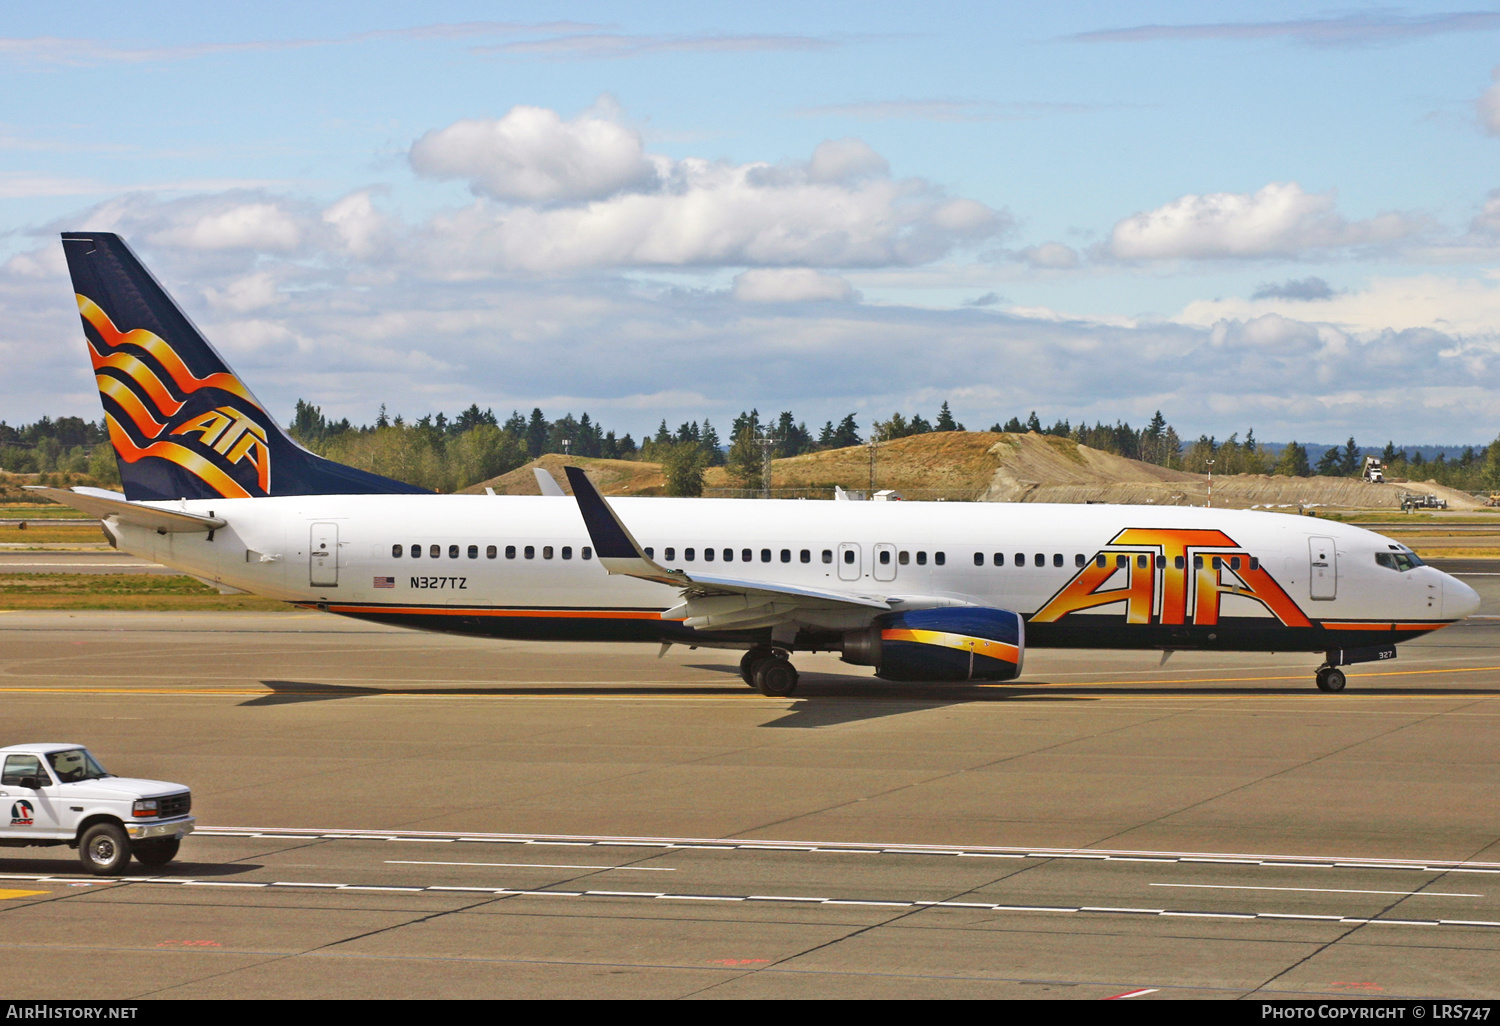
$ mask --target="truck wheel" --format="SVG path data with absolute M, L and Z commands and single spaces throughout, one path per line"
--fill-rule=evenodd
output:
M 122 828 L 114 823 L 102 822 L 89 827 L 82 836 L 78 849 L 80 859 L 89 871 L 97 875 L 115 875 L 123 870 L 131 855 L 129 842 Z
M 154 867 L 163 865 L 171 861 L 178 853 L 180 846 L 180 840 L 175 838 L 140 842 L 133 847 L 133 854 L 137 861 L 146 866 Z

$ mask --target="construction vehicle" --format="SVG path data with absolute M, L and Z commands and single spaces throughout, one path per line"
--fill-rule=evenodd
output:
M 1380 458 L 1373 456 L 1367 456 L 1364 461 L 1363 474 L 1363 480 L 1369 483 L 1384 483 L 1384 467 Z

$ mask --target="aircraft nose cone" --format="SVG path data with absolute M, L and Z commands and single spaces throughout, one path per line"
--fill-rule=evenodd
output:
M 1445 575 L 1443 610 L 1445 618 L 1461 619 L 1472 615 L 1478 611 L 1481 601 L 1479 594 L 1470 586 L 1449 575 Z

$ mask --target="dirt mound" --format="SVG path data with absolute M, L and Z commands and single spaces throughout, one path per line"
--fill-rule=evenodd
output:
M 605 495 L 660 495 L 664 493 L 664 478 L 659 464 L 642 462 L 575 457 L 567 458 L 560 454 L 546 454 L 508 473 L 464 489 L 460 493 L 483 494 L 487 487 L 502 495 L 541 495 L 533 470 L 538 467 L 547 471 L 565 491 L 571 494 L 563 469 L 567 464 L 581 467 Z
M 1173 470 L 1089 448 L 1065 438 L 1032 433 L 936 432 L 880 443 L 875 452 L 875 488 L 896 490 L 909 499 L 1204 506 L 1210 497 L 1207 476 Z M 1213 505 L 1229 508 L 1305 508 L 1398 509 L 1402 492 L 1430 493 L 1447 500 L 1451 509 L 1473 509 L 1482 505 L 1468 494 L 1430 482 L 1370 485 L 1358 479 L 1327 477 L 1299 478 L 1262 475 L 1217 475 L 1212 482 Z M 569 462 L 583 467 L 607 495 L 662 495 L 666 483 L 656 463 L 580 458 L 550 454 L 505 475 L 464 490 L 481 494 L 487 485 L 500 494 L 540 494 L 531 468 L 542 466 L 566 488 L 562 467 Z M 863 492 L 871 485 L 871 452 L 867 445 L 807 454 L 772 462 L 772 483 L 776 495 L 830 498 L 834 487 Z M 734 495 L 736 484 L 722 467 L 715 467 L 705 473 L 706 494 Z

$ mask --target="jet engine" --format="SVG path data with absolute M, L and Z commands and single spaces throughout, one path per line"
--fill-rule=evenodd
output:
M 876 667 L 876 674 L 883 679 L 906 681 L 1004 681 L 1020 675 L 1024 652 L 1024 620 L 1016 613 L 1002 609 L 978 607 L 943 607 L 880 614 L 868 628 L 844 633 L 841 658 L 846 662 Z

